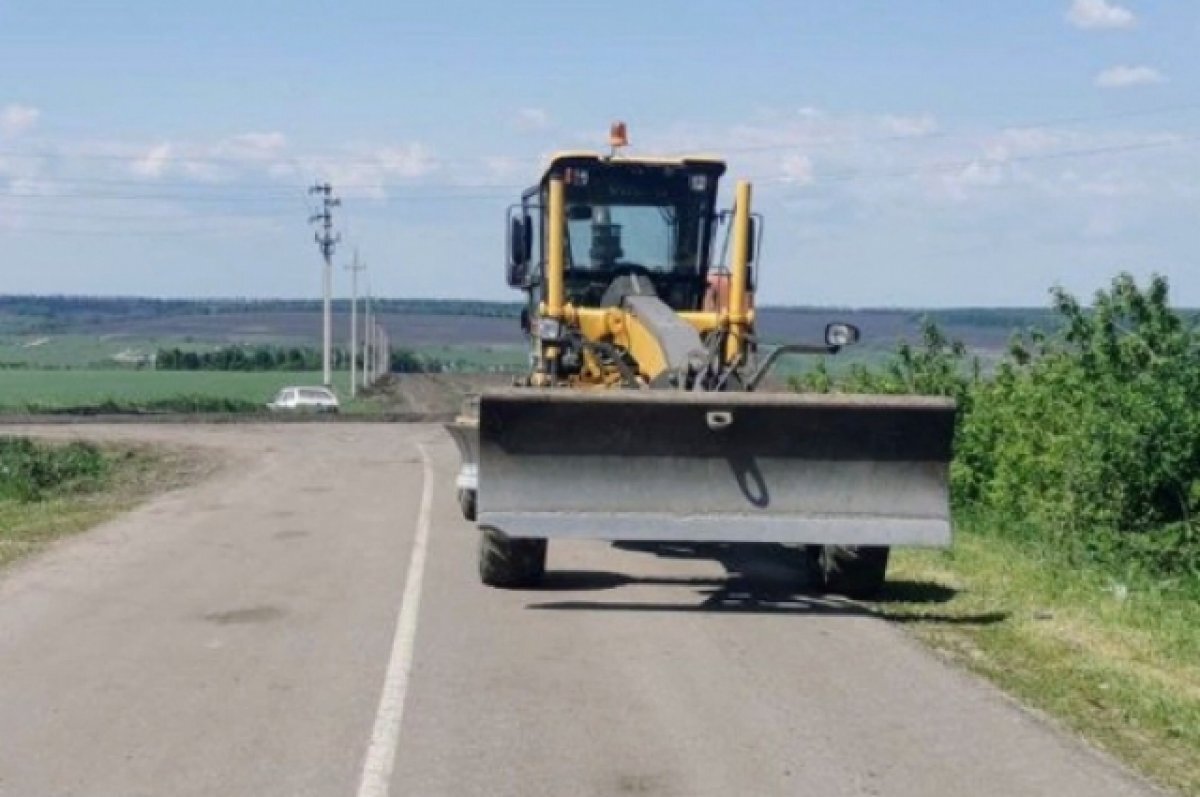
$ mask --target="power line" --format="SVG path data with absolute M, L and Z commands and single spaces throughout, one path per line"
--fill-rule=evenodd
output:
M 232 193 L 238 186 L 231 185 L 226 188 L 227 193 L 194 195 L 183 192 L 172 193 L 102 192 L 59 191 L 54 193 L 20 194 L 0 194 L 0 200 L 74 199 L 89 199 L 123 201 L 165 201 L 210 202 L 259 202 L 290 203 L 303 194 L 303 187 L 277 193 Z M 408 184 L 374 184 L 355 187 L 362 193 L 355 193 L 348 196 L 366 201 L 382 203 L 418 201 L 435 201 L 469 199 L 492 199 L 500 197 L 510 197 L 513 191 L 523 190 L 527 186 L 515 184 L 507 185 L 488 184 L 468 185 L 435 185 L 427 186 Z M 426 187 L 442 190 L 449 188 L 463 188 L 468 190 L 455 192 L 381 196 L 376 192 L 420 189 Z M 486 193 L 476 192 L 472 189 L 493 189 Z
M 282 219 L 285 212 L 249 216 L 245 214 L 209 214 L 190 216 L 122 212 L 116 213 L 90 212 L 83 213 L 70 209 L 25 208 L 13 209 L 3 207 L 4 198 L 0 196 L 0 211 L 23 217 L 68 219 L 153 222 L 174 223 L 200 221 L 219 223 L 235 222 L 247 219 L 264 221 Z
M 1172 147 L 1200 141 L 1200 135 L 1189 135 L 1156 142 L 1145 142 L 1117 145 L 1010 156 L 1003 158 L 976 158 L 933 164 L 911 169 L 886 171 L 871 171 L 867 170 L 821 173 L 813 173 L 812 181 L 846 181 L 867 178 L 898 178 L 953 173 L 980 163 L 998 166 L 1016 163 L 1040 162 L 1110 154 L 1119 154 Z M 750 178 L 759 182 L 788 182 L 794 179 L 783 174 Z
M 321 165 L 350 168 L 386 166 L 386 156 L 366 157 L 328 153 L 305 155 L 272 155 L 268 153 L 256 153 L 243 156 L 173 154 L 170 160 L 190 165 L 224 165 L 244 167 L 276 167 L 282 165 L 303 169 Z M 921 134 L 893 134 L 882 136 L 829 136 L 797 143 L 731 146 L 723 142 L 715 145 L 690 145 L 695 148 L 740 153 L 796 150 L 816 146 L 850 143 L 879 143 L 977 135 L 981 132 L 968 130 L 955 132 L 944 130 Z M 1011 121 L 992 126 L 992 133 L 1016 129 L 1030 130 L 1133 118 L 1143 118 L 1200 109 L 1200 101 L 1173 105 L 1089 115 L 1075 115 L 1028 121 Z M 127 163 L 138 163 L 147 160 L 147 154 L 77 153 L 73 154 L 32 152 L 22 149 L 0 149 L 0 157 L 27 160 L 67 160 Z M 544 156 L 523 155 L 437 156 L 407 152 L 410 156 L 424 164 L 455 165 L 502 160 L 513 163 L 537 163 L 545 160 Z M 43 142 L 42 146 L 54 146 L 53 142 Z M 403 147 L 391 148 L 403 152 Z
M 1000 167 L 1008 165 L 1123 154 L 1182 146 L 1200 141 L 1200 135 L 1186 135 L 1153 141 L 1015 155 L 1002 158 L 979 157 L 898 169 L 864 169 L 813 173 L 812 180 L 815 184 L 874 179 L 895 179 L 954 173 L 978 164 Z M 289 204 L 304 195 L 298 191 L 274 196 L 229 193 L 223 196 L 190 197 L 186 195 L 142 194 L 103 195 L 71 193 L 0 196 L 0 207 L 9 217 L 27 215 L 45 218 L 86 221 L 123 220 L 154 221 L 157 217 L 147 215 L 133 216 L 110 213 L 82 213 L 76 208 L 62 211 L 11 206 L 25 204 L 26 200 L 64 199 L 82 201 L 156 201 L 186 203 L 201 201 L 229 204 L 257 203 L 261 207 Z M 212 228 L 171 229 L 159 225 L 151 229 L 77 229 L 20 225 L 9 225 L 8 234 L 42 234 L 114 236 L 206 235 L 229 232 L 229 228 L 223 224 Z M 448 193 L 411 193 L 370 198 L 364 205 L 364 209 L 398 203 L 445 201 L 490 201 L 510 198 L 512 190 L 521 190 L 516 186 L 489 185 L 487 192 L 456 191 Z M 264 221 L 279 216 L 239 214 L 235 216 L 198 217 L 195 221 L 227 222 L 233 218 L 241 219 L 254 218 Z M 777 173 L 750 178 L 767 185 L 792 182 L 792 178 Z M 411 192 L 422 186 L 392 186 Z M 443 191 L 446 186 L 429 186 Z
M 490 184 L 468 185 L 440 185 L 382 184 L 356 187 L 363 192 L 394 190 L 410 192 L 431 188 L 444 193 L 412 193 L 378 196 L 366 193 L 358 197 L 368 203 L 386 204 L 407 202 L 485 200 L 510 197 L 512 191 L 520 191 L 524 186 Z M 21 201 L 37 199 L 73 199 L 137 201 L 224 202 L 291 202 L 298 194 L 293 192 L 266 195 L 235 193 L 231 185 L 225 195 L 191 196 L 185 193 L 94 193 L 66 192 L 0 196 L 0 201 Z M 1189 134 L 1155 141 L 1071 149 L 1011 156 L 1004 159 L 989 159 L 996 164 L 1033 162 L 1163 149 L 1189 144 L 1200 140 L 1200 135 Z M 961 169 L 988 158 L 974 158 L 893 170 L 860 169 L 837 172 L 816 173 L 813 178 L 823 180 L 844 180 L 917 176 Z M 771 174 L 750 178 L 765 182 L 788 181 L 788 176 Z M 466 190 L 444 192 L 446 188 L 461 188 Z
M 140 238 L 155 237 L 178 237 L 189 236 L 228 235 L 232 232 L 255 232 L 251 230 L 232 230 L 226 225 L 218 227 L 188 229 L 136 228 L 99 228 L 83 229 L 21 225 L 23 226 L 0 227 L 0 234 L 8 236 L 35 235 L 56 235 L 78 237 L 102 237 L 111 238 L 134 237 Z
M 1070 116 L 1031 122 L 1007 123 L 985 131 L 975 130 L 942 130 L 910 134 L 898 133 L 881 136 L 832 136 L 791 144 L 778 144 L 752 145 L 741 147 L 722 147 L 720 151 L 734 153 L 747 153 L 800 150 L 820 146 L 847 144 L 902 142 L 916 142 L 960 138 L 990 134 L 995 135 L 1013 131 L 1032 131 L 1102 121 L 1150 116 L 1189 110 L 1200 110 L 1200 102 L 1158 108 L 1087 116 Z

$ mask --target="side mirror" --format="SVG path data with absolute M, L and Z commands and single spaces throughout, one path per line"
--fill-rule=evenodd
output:
M 529 234 L 531 226 L 531 221 L 527 215 L 521 216 L 514 215 L 510 217 L 509 242 L 509 264 L 526 265 L 530 259 L 531 243 Z
M 528 269 L 532 253 L 532 220 L 528 214 L 516 215 L 510 215 L 510 221 L 508 234 L 509 242 L 509 257 L 506 277 L 510 287 L 525 287 L 527 281 Z
M 512 263 L 510 262 L 507 267 L 506 274 L 506 280 L 508 285 L 513 288 L 525 288 L 527 283 L 528 269 L 526 264 Z
M 825 342 L 828 347 L 839 348 L 855 344 L 860 339 L 860 331 L 858 327 L 847 323 L 836 322 L 828 324 L 825 328 Z

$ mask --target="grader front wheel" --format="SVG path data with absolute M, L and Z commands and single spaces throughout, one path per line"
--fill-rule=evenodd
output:
M 511 538 L 499 531 L 489 528 L 481 528 L 478 565 L 481 582 L 489 586 L 512 589 L 536 587 L 544 577 L 548 541 L 544 539 L 519 539 Z
M 472 489 L 460 488 L 457 492 L 457 497 L 462 516 L 466 521 L 473 522 L 476 520 L 477 512 L 477 492 Z

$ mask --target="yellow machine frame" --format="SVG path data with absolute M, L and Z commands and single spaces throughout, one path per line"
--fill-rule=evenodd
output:
M 619 308 L 578 307 L 565 301 L 565 199 L 563 178 L 556 175 L 548 179 L 546 288 L 545 299 L 539 306 L 539 316 L 575 327 L 588 341 L 612 343 L 628 351 L 637 364 L 640 378 L 650 381 L 667 369 L 668 364 L 655 335 L 633 314 Z M 679 318 L 690 324 L 702 335 L 718 330 L 728 331 L 724 362 L 733 364 L 746 356 L 754 322 L 754 312 L 750 307 L 748 283 L 752 188 L 748 181 L 738 181 L 736 188 L 736 199 L 733 215 L 731 268 L 728 307 L 715 311 L 687 311 L 678 313 Z M 593 357 L 588 357 L 579 381 L 605 387 L 619 381 L 619 376 L 602 367 Z M 553 343 L 540 343 L 543 358 L 553 358 L 556 353 Z

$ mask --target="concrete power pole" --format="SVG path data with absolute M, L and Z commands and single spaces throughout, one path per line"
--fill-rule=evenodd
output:
M 360 263 L 358 248 L 355 249 L 353 262 L 344 268 L 351 272 L 352 291 L 351 304 L 350 387 L 351 398 L 356 397 L 358 388 L 357 373 L 358 341 L 358 322 L 357 315 L 358 293 L 358 273 L 366 268 L 365 263 Z
M 333 188 L 329 182 L 315 184 L 309 188 L 310 195 L 319 195 L 321 202 L 321 210 L 310 217 L 310 223 L 317 223 L 320 227 L 314 236 L 324 260 L 323 281 L 323 384 L 328 387 L 332 385 L 332 314 L 331 310 L 332 278 L 332 260 L 335 248 L 341 239 L 340 234 L 334 235 L 332 231 L 332 208 L 340 206 L 341 202 L 333 193 Z
M 387 362 L 388 352 L 388 340 L 386 331 L 381 325 L 377 325 L 376 336 L 376 367 L 375 372 L 377 381 L 389 371 Z
M 371 292 L 370 283 L 368 278 L 365 302 L 364 343 L 362 385 L 365 389 L 371 385 L 371 359 L 373 348 L 372 336 L 373 322 L 373 311 L 371 301 Z
M 384 344 L 381 350 L 381 374 L 385 376 L 391 373 L 391 357 L 390 336 L 387 331 L 381 329 L 384 340 Z

